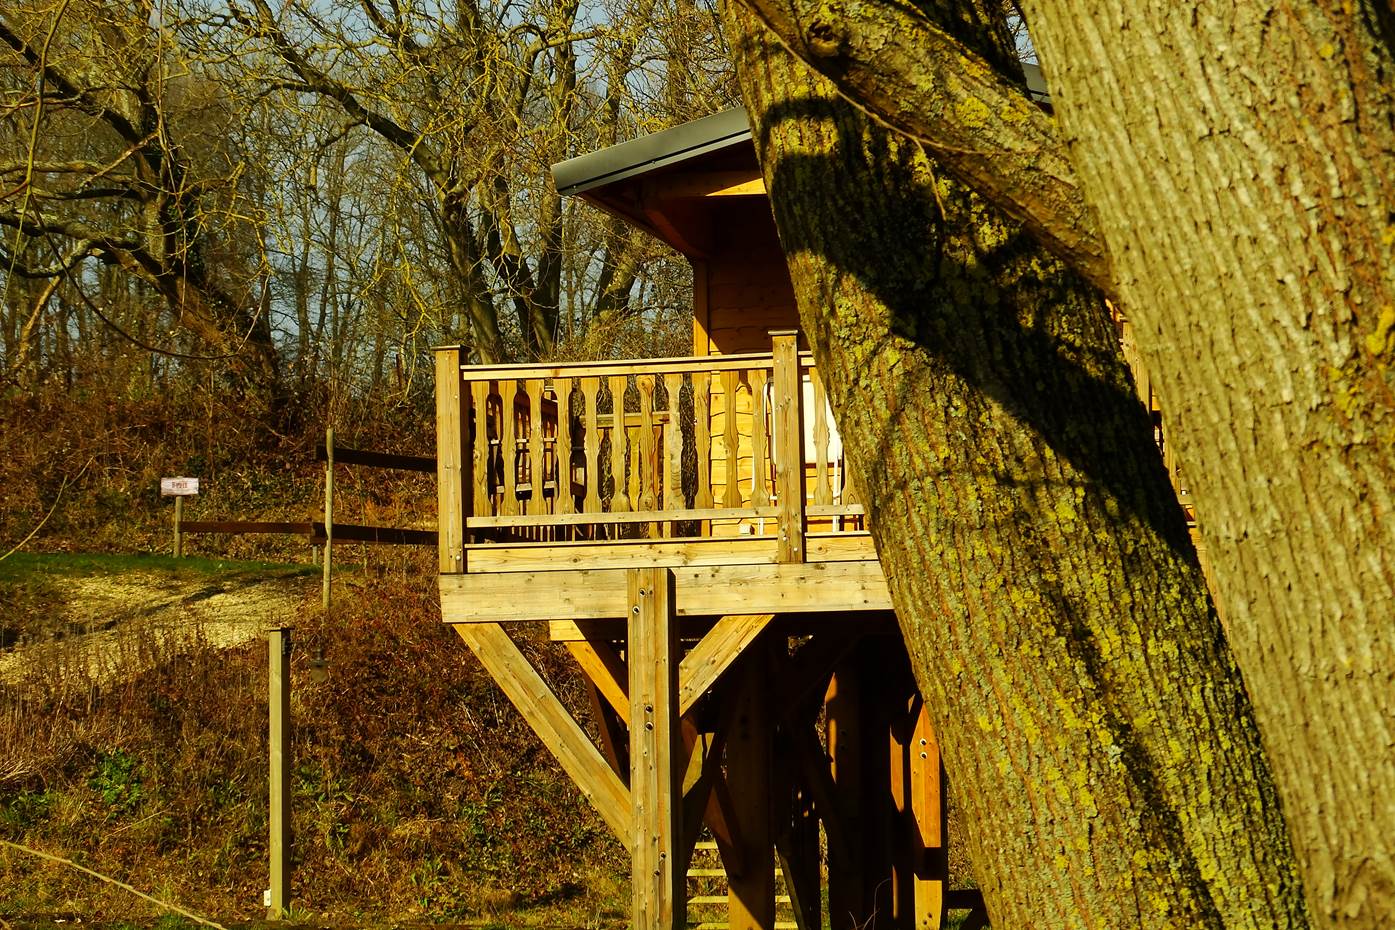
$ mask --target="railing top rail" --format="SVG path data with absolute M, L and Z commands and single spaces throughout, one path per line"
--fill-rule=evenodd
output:
M 550 378 L 601 377 L 634 374 L 650 375 L 724 371 L 774 367 L 772 353 L 745 353 L 729 355 L 609 361 L 497 365 L 483 366 L 461 365 L 464 381 Z

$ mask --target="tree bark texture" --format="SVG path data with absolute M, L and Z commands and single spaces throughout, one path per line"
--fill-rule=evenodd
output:
M 1384 0 L 1350 3 L 1202 2 L 1181 10 L 1160 0 L 1026 0 L 1027 13 L 1082 189 L 1097 213 L 1145 362 L 1157 381 L 1196 503 L 1232 645 L 1251 689 L 1316 920 L 1329 928 L 1395 927 L 1395 463 L 1395 9 Z
M 1291 851 L 1245 691 L 1208 598 L 1183 519 L 1134 394 L 1102 301 L 1015 227 L 935 169 L 918 148 L 873 124 L 773 40 L 744 9 L 729 3 L 726 14 L 759 154 L 796 291 L 804 330 L 829 388 L 851 466 L 860 484 L 919 685 L 932 709 L 976 873 L 996 926 L 1043 928 L 1263 928 L 1307 926 Z

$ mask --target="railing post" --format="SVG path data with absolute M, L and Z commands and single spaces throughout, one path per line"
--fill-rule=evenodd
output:
M 467 489 L 472 486 L 465 478 L 465 450 L 464 446 L 466 407 L 461 366 L 461 351 L 459 347 L 443 347 L 436 350 L 435 357 L 438 499 L 438 536 L 439 570 L 442 574 L 461 573 L 465 571 L 464 545 Z
M 778 559 L 782 562 L 805 562 L 805 503 L 802 410 L 802 392 L 796 330 L 770 330 L 773 347 L 773 384 L 774 406 L 772 446 L 774 450 L 776 488 L 779 510 L 779 540 Z

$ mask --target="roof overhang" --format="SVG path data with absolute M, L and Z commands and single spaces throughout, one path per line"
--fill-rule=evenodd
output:
M 751 133 L 746 112 L 743 108 L 733 108 L 668 129 L 561 162 L 551 168 L 557 191 L 564 195 L 574 195 L 739 145 L 750 143 Z
M 711 216 L 717 208 L 710 198 L 763 196 L 765 190 L 756 161 L 747 111 L 734 108 L 552 165 L 553 179 L 559 194 L 578 196 L 665 241 L 690 257 L 704 257 L 711 237 Z M 1049 105 L 1041 70 L 1035 63 L 1023 63 L 1028 95 L 1038 103 Z

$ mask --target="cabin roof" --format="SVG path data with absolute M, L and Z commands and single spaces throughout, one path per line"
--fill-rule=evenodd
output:
M 738 200 L 765 195 L 747 114 L 744 108 L 733 108 L 552 165 L 553 180 L 559 194 L 577 196 L 665 242 L 690 258 L 707 258 L 713 246 L 719 218 L 726 223 L 753 221 L 746 205 L 713 203 L 707 195 L 719 195 L 716 200 Z M 1024 63 L 1028 94 L 1040 104 L 1047 100 L 1046 89 L 1038 66 Z
M 712 115 L 561 162 L 551 168 L 558 192 L 564 195 L 580 194 L 590 189 L 677 164 L 723 149 L 750 142 L 751 134 L 746 112 L 743 108 L 732 108 Z

